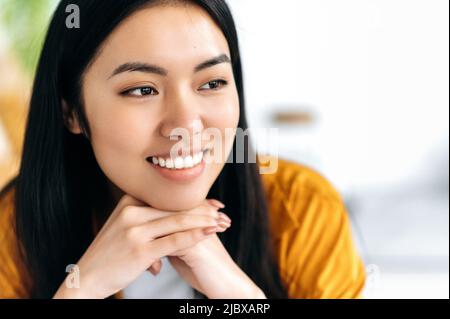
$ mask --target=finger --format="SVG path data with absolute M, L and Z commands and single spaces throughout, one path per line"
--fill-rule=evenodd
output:
M 150 221 L 175 215 L 173 213 L 156 209 L 152 207 L 146 206 L 130 206 L 125 208 L 122 212 L 122 216 L 124 217 L 126 221 L 130 222 L 131 225 L 139 225 L 144 224 Z
M 120 199 L 110 216 L 100 231 L 99 233 L 100 235 L 103 231 L 105 229 L 119 216 L 124 213 L 125 209 L 128 208 L 145 206 L 146 204 L 143 202 L 131 196 L 132 195 L 124 194 Z M 131 209 L 127 209 L 128 212 Z
M 225 219 L 223 220 L 227 221 L 227 223 L 231 224 L 232 221 L 230 217 L 224 212 L 219 212 L 219 218 L 221 219 Z
M 150 266 L 149 268 L 148 266 L 148 270 L 150 270 L 151 269 L 156 271 L 161 264 L 162 264 L 161 259 L 157 259 L 159 260 L 155 260 Z
M 168 257 L 172 256 L 178 256 L 176 257 L 184 256 L 189 250 L 189 248 L 185 249 L 182 249 L 174 251 L 170 254 L 169 253 Z M 230 226 L 226 226 L 228 227 L 218 227 L 215 232 L 215 233 L 210 236 L 209 238 L 213 238 L 215 236 L 219 233 L 222 233 L 226 231 Z
M 136 231 L 147 240 L 152 240 L 161 237 L 169 235 L 173 233 L 185 231 L 197 228 L 214 227 L 225 227 L 231 224 L 223 217 L 215 218 L 210 216 L 178 214 L 163 218 L 151 221 L 139 226 L 137 226 Z
M 149 267 L 148 270 L 153 276 L 157 276 L 158 274 L 158 273 L 153 267 Z
M 207 199 L 206 201 L 211 205 L 220 209 L 222 209 L 226 206 L 223 203 L 215 199 Z
M 147 258 L 150 260 L 154 260 L 171 254 L 172 252 L 193 247 L 195 245 L 199 242 L 214 235 L 217 230 L 217 227 L 213 226 L 214 227 L 198 228 L 192 230 L 174 233 L 170 235 L 149 242 L 146 248 L 148 253 Z
M 122 196 L 111 215 L 118 216 L 119 216 L 125 212 L 123 211 L 130 211 L 129 207 L 130 208 L 137 207 L 143 207 L 147 206 L 145 203 L 131 196 L 132 195 L 124 194 L 126 195 Z
M 200 285 L 198 281 L 195 276 L 191 276 L 187 266 L 186 263 L 177 257 L 168 257 L 168 259 L 171 264 L 180 275 L 184 278 L 191 278 L 192 280 L 191 284 L 193 288 L 199 291 L 201 291 Z
M 220 212 L 217 212 L 219 208 L 210 204 L 206 201 L 194 208 L 183 212 L 181 213 L 188 215 L 201 215 L 212 216 L 216 218 L 220 218 Z
M 116 206 L 116 209 L 120 211 L 125 207 L 130 206 L 148 206 L 147 204 L 143 202 L 128 194 L 124 194 L 126 195 L 123 195 Z
M 154 276 L 157 276 L 159 273 L 162 267 L 162 263 L 161 259 L 159 259 L 151 265 L 148 269 Z
M 191 215 L 210 216 L 216 218 L 220 218 L 220 212 L 218 212 L 218 208 L 212 206 L 206 203 L 204 203 L 194 208 L 189 210 L 177 212 L 160 210 L 155 208 L 146 206 L 138 207 L 132 207 L 132 209 L 128 209 L 128 214 L 134 215 L 130 217 L 136 224 L 141 224 L 156 220 L 173 216 L 182 215 Z

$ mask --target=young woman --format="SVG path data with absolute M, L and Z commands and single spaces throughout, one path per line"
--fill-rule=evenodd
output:
M 2 191 L 0 205 L 0 297 L 25 298 L 89 298 L 170 296 L 220 298 L 359 298 L 365 280 L 364 267 L 354 248 L 346 210 L 339 195 L 325 179 L 309 168 L 280 159 L 275 174 L 259 175 L 259 162 L 227 160 L 229 156 L 234 159 L 235 138 L 226 138 L 228 131 L 247 130 L 241 63 L 235 26 L 229 9 L 223 0 L 170 1 L 128 0 L 61 1 L 52 19 L 37 69 L 32 95 L 20 169 L 17 177 Z M 174 158 L 173 147 L 182 137 L 177 131 L 181 127 L 191 138 L 211 127 L 222 137 L 212 144 L 203 141 L 196 147 L 191 145 L 185 157 Z M 71 3 L 77 3 L 81 17 L 79 28 L 68 28 L 66 7 Z M 245 152 L 251 152 L 251 147 L 245 142 Z

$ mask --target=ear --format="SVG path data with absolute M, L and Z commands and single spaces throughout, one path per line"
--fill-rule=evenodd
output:
M 82 134 L 82 131 L 78 121 L 73 111 L 70 110 L 69 106 L 65 100 L 63 98 L 62 102 L 63 114 L 64 119 L 64 123 L 67 128 L 71 133 L 76 134 Z

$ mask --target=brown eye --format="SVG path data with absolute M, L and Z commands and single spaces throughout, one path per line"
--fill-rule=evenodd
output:
M 122 95 L 136 97 L 142 97 L 150 95 L 157 95 L 158 92 L 153 88 L 151 87 L 138 87 L 140 88 L 136 88 L 130 89 L 122 93 Z
M 223 80 L 214 80 L 207 83 L 200 88 L 200 90 L 217 90 L 224 86 L 225 86 L 229 83 L 227 81 Z

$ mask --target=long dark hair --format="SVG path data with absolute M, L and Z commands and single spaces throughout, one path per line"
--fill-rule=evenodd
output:
M 15 204 L 17 235 L 24 252 L 24 258 L 33 282 L 31 298 L 51 298 L 66 276 L 66 266 L 77 262 L 94 238 L 92 226 L 92 211 L 103 209 L 110 198 L 105 176 L 96 162 L 89 140 L 90 131 L 81 100 L 81 76 L 96 55 L 101 44 L 120 22 L 141 7 L 159 1 L 143 0 L 62 0 L 52 18 L 37 68 L 30 106 L 19 174 L 13 182 L 15 186 Z M 243 163 L 226 163 L 207 197 L 219 199 L 227 205 L 226 210 L 233 220 L 233 226 L 227 232 L 220 234 L 220 238 L 234 260 L 265 293 L 268 298 L 286 298 L 287 296 L 272 249 L 273 243 L 270 236 L 268 210 L 265 195 L 257 165 L 247 160 Z M 222 31 L 229 44 L 234 75 L 240 102 L 240 113 L 239 128 L 247 130 L 241 62 L 236 29 L 231 12 L 224 0 L 191 0 L 210 14 Z M 71 134 L 64 124 L 63 98 L 78 119 L 86 134 L 82 135 Z M 79 5 L 81 16 L 81 28 L 66 28 L 66 6 L 72 3 Z M 252 152 L 248 140 L 244 151 Z

